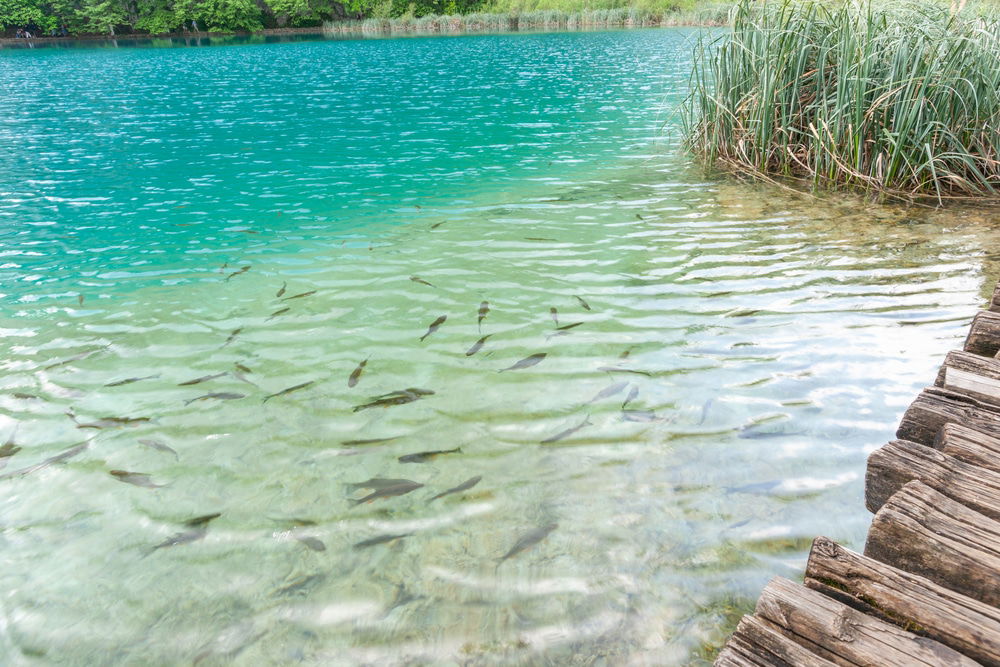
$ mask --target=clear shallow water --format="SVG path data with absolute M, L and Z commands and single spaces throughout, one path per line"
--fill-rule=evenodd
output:
M 972 212 L 928 213 L 843 200 L 813 201 L 770 190 L 706 180 L 676 155 L 668 109 L 684 92 L 691 31 L 645 31 L 282 44 L 183 49 L 7 51 L 0 58 L 0 435 L 20 446 L 0 474 L 24 469 L 88 440 L 88 448 L 63 462 L 0 481 L 3 610 L 0 651 L 6 664 L 401 664 L 684 664 L 704 658 L 772 574 L 798 575 L 812 537 L 823 533 L 859 549 L 869 520 L 862 506 L 864 457 L 892 435 L 900 414 L 965 328 L 998 269 L 996 216 Z M 367 491 L 348 486 L 375 477 L 408 479 L 426 485 L 405 495 L 354 505 Z M 354 407 L 405 387 L 434 391 L 409 404 L 355 411 Z M 545 539 L 498 565 L 519 539 L 555 522 Z M 159 489 L 121 482 L 110 470 L 146 473 Z M 461 447 L 423 463 L 402 463 L 399 456 Z M 477 475 L 483 479 L 471 489 L 430 502 L 430 498 Z M 107 417 L 148 418 L 140 423 L 79 429 Z M 498 370 L 541 352 L 538 365 L 497 374 Z M 218 512 L 203 535 L 183 522 Z M 409 536 L 357 549 L 364 540 L 403 533 Z M 305 382 L 313 385 L 263 402 L 265 396 Z M 347 379 L 363 359 L 370 359 L 355 387 Z M 551 307 L 562 325 L 584 322 L 557 337 Z M 541 444 L 587 419 L 589 424 L 560 440 Z M 177 384 L 219 372 L 228 374 L 193 386 Z M 153 550 L 179 533 L 192 541 Z M 139 439 L 163 442 L 177 454 L 143 445 Z M 491 310 L 478 328 L 477 310 L 484 299 Z M 432 320 L 447 320 L 421 343 Z M 210 392 L 245 396 L 194 400 Z M 486 333 L 481 351 L 465 354 Z

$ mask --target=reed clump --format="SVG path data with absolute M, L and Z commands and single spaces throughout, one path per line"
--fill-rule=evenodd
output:
M 692 92 L 682 110 L 688 147 L 709 163 L 765 178 L 798 179 L 822 187 L 859 189 L 875 195 L 913 199 L 1000 199 L 1000 16 L 993 11 L 876 0 L 864 3 L 777 2 L 742 0 L 731 11 L 731 29 L 725 35 L 703 42 L 697 50 Z

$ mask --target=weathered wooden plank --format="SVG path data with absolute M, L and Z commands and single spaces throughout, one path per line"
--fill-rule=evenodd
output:
M 829 597 L 777 576 L 764 588 L 756 608 L 756 614 L 778 626 L 785 635 L 810 648 L 812 652 L 840 665 L 880 665 L 889 666 L 936 665 L 977 665 L 974 661 L 932 639 L 921 637 L 862 613 Z
M 953 368 L 944 368 L 943 389 L 969 398 L 980 404 L 983 408 L 995 411 L 1000 410 L 1000 380 L 964 370 Z M 984 361 L 997 361 L 983 358 Z
M 743 617 L 739 625 L 716 660 L 715 665 L 727 667 L 832 667 L 836 664 L 812 653 L 784 635 L 769 622 L 756 616 L 748 615 Z
M 1000 312 L 980 311 L 975 317 L 972 323 L 963 348 L 965 351 L 988 357 L 994 357 L 1000 350 Z
M 982 514 L 996 520 L 1000 519 L 1000 474 L 959 460 L 947 454 L 916 443 L 896 439 L 869 455 L 866 476 L 866 506 L 872 513 L 876 512 L 907 483 L 917 480 Z
M 921 392 L 904 414 L 896 434 L 899 439 L 912 441 L 932 447 L 941 428 L 948 423 L 963 424 L 987 434 L 1000 437 L 1000 415 L 993 406 L 983 404 L 968 396 L 936 387 L 928 387 Z
M 809 587 L 837 598 L 867 613 L 877 615 L 908 630 L 919 628 L 920 634 L 930 637 L 984 664 L 993 667 L 1000 667 L 1000 610 L 963 595 L 954 592 L 923 577 L 908 573 L 846 549 L 823 536 L 814 541 L 807 566 L 805 584 Z
M 990 311 L 996 312 L 1000 313 L 1000 282 L 998 282 L 993 294 L 989 308 Z
M 935 448 L 963 462 L 1000 472 L 1000 438 L 996 438 L 959 424 L 946 424 L 939 433 L 935 443 Z
M 865 549 L 865 555 L 930 580 L 942 586 L 992 606 L 1000 606 L 1000 523 L 972 510 L 916 480 L 907 484 L 878 511 L 870 528 Z
M 939 371 L 934 384 L 939 387 L 945 388 L 945 374 L 950 369 L 964 371 L 991 379 L 1000 381 L 1000 360 L 989 358 L 963 351 L 951 351 L 947 355 L 945 360 Z

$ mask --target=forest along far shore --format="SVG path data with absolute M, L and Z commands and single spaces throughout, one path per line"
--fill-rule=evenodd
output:
M 614 6 L 617 0 L 602 0 L 577 7 L 574 0 L 567 3 L 554 0 L 351 0 L 345 3 L 328 0 L 266 0 L 256 3 L 228 0 L 213 2 L 180 3 L 169 0 L 113 0 L 96 6 L 79 0 L 12 0 L 0 4 L 0 45 L 24 45 L 31 42 L 56 42 L 83 39 L 136 38 L 185 38 L 235 35 L 356 34 L 502 32 L 522 30 L 543 30 L 675 26 L 718 26 L 727 23 L 731 3 L 700 0 L 638 0 L 628 7 Z

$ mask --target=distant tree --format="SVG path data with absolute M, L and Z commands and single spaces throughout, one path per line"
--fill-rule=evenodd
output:
M 253 0 L 205 0 L 201 6 L 200 18 L 210 31 L 257 31 L 263 29 L 262 16 L 261 10 Z
M 7 27 L 28 25 L 33 24 L 41 26 L 45 23 L 46 15 L 36 0 L 0 0 L 0 26 Z
M 119 0 L 81 0 L 76 15 L 85 32 L 115 34 L 114 30 L 116 26 L 125 24 L 127 16 L 125 8 Z

